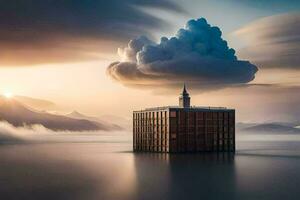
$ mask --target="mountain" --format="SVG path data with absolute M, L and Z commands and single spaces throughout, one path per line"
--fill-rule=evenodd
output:
M 237 123 L 236 124 L 236 130 L 243 130 L 250 127 L 257 125 L 259 124 L 255 123 L 249 123 L 239 122 Z
M 64 116 L 76 119 L 83 119 L 99 123 L 106 124 L 110 129 L 115 130 L 123 130 L 124 128 L 116 124 L 100 119 L 96 117 L 87 116 L 83 114 L 78 112 L 79 111 L 74 111 Z
M 64 116 L 66 116 L 71 118 L 80 119 L 86 119 L 92 121 L 96 121 L 96 122 L 100 121 L 98 118 L 94 117 L 87 116 L 83 114 L 78 112 L 79 111 L 74 111 L 70 113 Z
M 116 125 L 117 124 L 123 128 L 127 130 L 131 130 L 132 126 L 132 121 L 130 119 L 118 116 L 112 115 L 103 115 L 98 118 L 102 121 L 103 121 L 112 123 L 113 121 Z
M 55 130 L 55 131 L 59 130 L 80 131 L 90 131 L 103 130 L 108 131 L 113 130 L 110 125 L 108 125 L 98 122 L 85 119 L 77 119 L 65 116 L 52 114 L 44 112 L 39 112 L 32 109 L 26 106 L 15 99 L 9 99 L 0 97 L 0 120 L 6 121 L 15 126 L 20 126 L 29 125 L 40 124 L 49 129 Z
M 264 124 L 256 124 L 254 125 L 252 124 L 248 126 L 237 126 L 237 128 L 239 132 L 254 133 L 261 133 L 286 134 L 300 134 L 300 129 L 296 128 L 285 123 L 266 123 Z

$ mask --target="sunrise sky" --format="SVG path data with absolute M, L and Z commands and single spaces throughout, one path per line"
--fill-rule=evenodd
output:
M 110 115 L 130 117 L 133 110 L 154 106 L 175 105 L 183 83 L 186 81 L 193 105 L 206 106 L 226 106 L 236 108 L 237 121 L 253 122 L 264 121 L 292 121 L 300 118 L 300 12 L 299 14 L 300 2 L 296 0 L 257 1 L 253 0 L 240 1 L 236 0 L 221 1 L 213 0 L 148 0 L 111 0 L 104 3 L 96 0 L 84 1 L 76 0 L 72 1 L 36 0 L 28 2 L 16 0 L 2 0 L 0 4 L 0 75 L 0 93 L 19 95 L 48 100 L 57 104 L 57 112 L 69 112 L 75 109 L 93 116 Z

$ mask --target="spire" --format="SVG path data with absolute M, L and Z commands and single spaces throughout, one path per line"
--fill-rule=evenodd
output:
M 186 84 L 184 82 L 184 85 L 182 95 L 188 95 L 186 88 Z
M 190 107 L 190 100 L 189 93 L 187 92 L 185 83 L 184 82 L 183 90 L 179 98 L 179 106 L 182 107 L 186 108 Z

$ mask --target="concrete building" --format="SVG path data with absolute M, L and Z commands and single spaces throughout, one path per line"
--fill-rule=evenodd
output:
M 198 107 L 190 106 L 190 98 L 185 86 L 184 86 L 183 91 L 179 98 L 179 106 L 171 106 L 151 108 L 133 112 L 133 150 L 137 152 L 168 152 L 172 153 L 181 152 L 235 152 L 235 110 L 222 107 Z

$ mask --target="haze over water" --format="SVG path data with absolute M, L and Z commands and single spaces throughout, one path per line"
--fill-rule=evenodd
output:
M 277 136 L 273 136 L 274 140 L 270 141 L 241 140 L 237 141 L 237 151 L 235 155 L 226 153 L 216 154 L 209 153 L 203 154 L 179 154 L 133 153 L 131 145 L 131 134 L 117 134 L 110 137 L 103 135 L 76 136 L 71 136 L 72 140 L 68 141 L 68 136 L 61 136 L 63 140 L 50 143 L 46 142 L 18 144 L 8 144 L 0 146 L 0 189 L 1 199 L 112 199 L 235 199 L 299 199 L 300 193 L 298 187 L 300 183 L 300 142 L 286 140 L 279 142 L 275 140 Z

